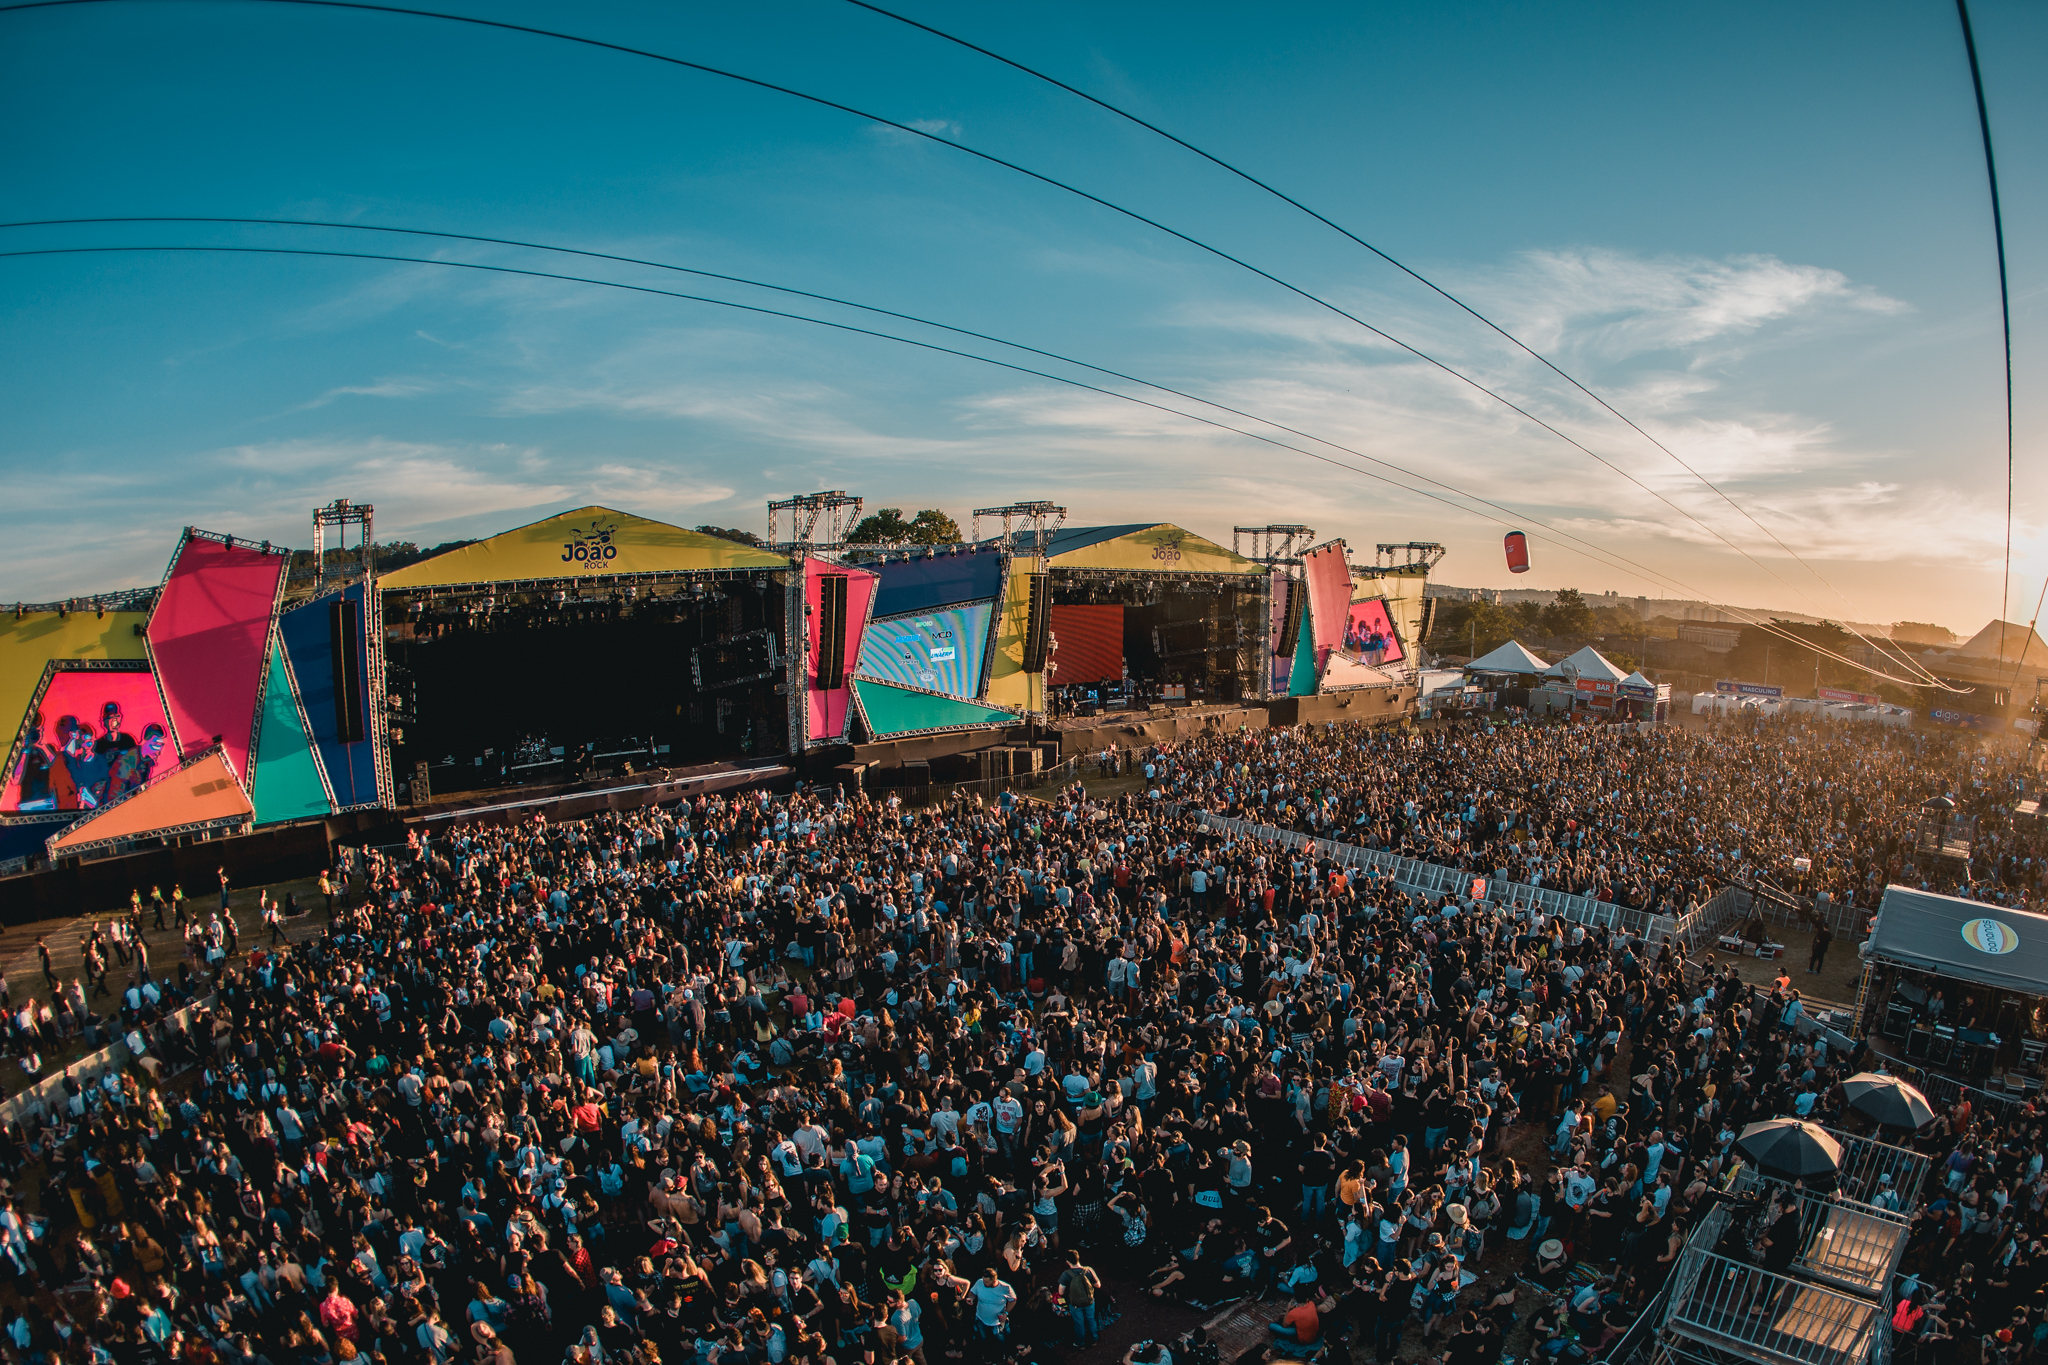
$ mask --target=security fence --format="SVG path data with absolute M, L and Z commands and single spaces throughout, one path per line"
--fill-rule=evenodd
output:
M 1499 905 L 1521 904 L 1573 922 L 1619 929 L 1646 936 L 1660 916 L 1549 887 L 1542 887 L 1344 843 L 1283 828 L 1202 812 L 1195 812 L 1201 826 L 1238 838 L 1246 838 L 1298 850 L 1313 845 L 1345 869 L 1368 870 L 1388 877 L 1403 889 L 1430 895 L 1453 895 L 1463 900 L 1478 885 L 1485 900 Z

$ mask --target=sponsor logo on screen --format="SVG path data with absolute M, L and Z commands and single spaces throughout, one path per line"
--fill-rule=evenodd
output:
M 943 648 L 933 648 L 930 652 L 930 660 L 934 662 L 949 661 L 957 658 L 957 650 L 951 646 Z
M 617 558 L 618 548 L 614 541 L 618 528 L 617 523 L 594 522 L 588 530 L 571 527 L 570 532 L 573 538 L 563 543 L 562 562 L 582 567 L 597 567 Z
M 1977 918 L 1963 925 L 1961 931 L 1964 941 L 1977 950 L 1990 955 L 2003 955 L 2014 951 L 2019 946 L 2019 937 L 2011 927 L 2000 921 L 1987 918 Z

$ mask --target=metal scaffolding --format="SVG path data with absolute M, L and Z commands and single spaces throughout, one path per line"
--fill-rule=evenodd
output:
M 1301 553 L 1314 539 L 1314 530 L 1303 524 L 1269 524 L 1262 526 L 1233 526 L 1232 531 L 1232 549 L 1245 557 L 1267 565 L 1298 565 L 1301 561 Z M 1252 550 L 1247 555 L 1242 544 L 1248 538 Z
M 1385 569 L 1422 567 L 1425 571 L 1432 569 L 1448 553 L 1444 544 L 1433 542 L 1405 542 L 1401 543 L 1378 543 L 1375 549 L 1375 567 Z
M 364 581 L 369 581 L 374 575 L 373 505 L 352 503 L 349 499 L 340 498 L 327 505 L 313 509 L 312 517 L 315 563 L 313 594 L 317 596 L 325 589 L 327 573 L 325 540 L 329 527 L 334 529 L 337 550 L 346 550 L 346 529 L 353 524 L 359 530 L 359 572 Z M 336 577 L 344 583 L 352 576 L 338 567 Z
M 768 502 L 768 544 L 774 549 L 786 551 L 823 551 L 836 549 L 844 545 L 860 517 L 864 501 L 841 489 L 796 495 Z M 791 513 L 791 537 L 785 542 L 778 534 L 779 512 Z
M 981 542 L 981 518 L 985 516 L 1002 518 L 1001 542 L 1005 549 L 1018 547 L 1021 540 L 1033 554 L 1044 555 L 1050 539 L 1063 527 L 1068 509 L 1048 501 L 1024 501 L 1001 506 L 975 509 L 972 514 L 972 540 Z

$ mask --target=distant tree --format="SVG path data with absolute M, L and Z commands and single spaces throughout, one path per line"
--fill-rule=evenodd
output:
M 1550 605 L 1543 609 L 1541 620 L 1543 628 L 1550 637 L 1571 640 L 1583 640 L 1595 633 L 1596 619 L 1593 611 L 1578 590 L 1568 588 L 1558 592 Z
M 909 543 L 926 545 L 957 544 L 963 539 L 959 526 L 953 518 L 938 509 L 921 509 L 911 521 Z
M 862 544 L 901 544 L 907 539 L 909 524 L 903 516 L 901 508 L 883 507 L 863 518 L 848 535 L 851 542 Z
M 855 526 L 848 538 L 855 543 L 891 545 L 932 545 L 958 543 L 962 538 L 957 522 L 938 509 L 924 509 L 906 521 L 901 508 L 883 507 L 866 517 Z
M 415 542 L 405 541 L 377 542 L 374 547 L 377 570 L 381 573 L 393 571 L 419 561 L 441 550 L 423 551 Z M 343 548 L 327 548 L 324 557 L 329 575 L 360 562 L 361 550 L 356 545 Z M 312 578 L 315 568 L 315 556 L 311 550 L 298 550 L 291 554 L 288 569 L 290 578 Z
M 1905 621 L 1892 623 L 1891 636 L 1896 641 L 1940 646 L 1957 643 L 1957 636 L 1947 629 L 1936 624 Z
M 1521 633 L 1534 634 L 1542 630 L 1543 605 L 1534 601 L 1519 601 L 1510 605 L 1507 610 L 1511 615 L 1517 629 Z
M 760 547 L 763 543 L 761 538 L 751 532 L 735 528 L 729 528 L 706 524 L 697 526 L 693 529 L 699 533 L 751 546 Z
M 1795 696 L 1810 691 L 1817 678 L 1821 685 L 1854 685 L 1867 692 L 1868 676 L 1860 669 L 1824 657 L 1821 650 L 1853 657 L 1861 647 L 1842 627 L 1830 621 L 1812 624 L 1773 619 L 1769 629 L 1755 625 L 1743 627 L 1735 647 L 1725 658 L 1730 677 L 1782 687 Z
M 1518 632 L 1515 616 L 1491 602 L 1439 598 L 1427 644 L 1432 653 L 1471 657 L 1482 655 L 1515 637 Z

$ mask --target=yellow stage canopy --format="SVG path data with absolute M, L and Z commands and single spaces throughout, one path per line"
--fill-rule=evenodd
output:
M 0 751 L 11 745 L 50 660 L 140 660 L 146 658 L 146 641 L 135 628 L 148 620 L 145 612 L 109 612 L 102 618 L 92 610 L 81 610 L 62 617 L 53 612 L 28 613 L 17 620 L 9 613 L 0 613 L 0 728 Z
M 1047 547 L 1050 566 L 1055 569 L 1083 569 L 1216 574 L 1261 574 L 1266 567 L 1172 524 L 1135 525 L 1064 529 L 1049 536 Z
M 379 577 L 381 589 L 411 589 L 520 581 L 641 574 L 790 568 L 789 557 L 600 506 L 589 506 L 517 528 Z

